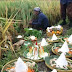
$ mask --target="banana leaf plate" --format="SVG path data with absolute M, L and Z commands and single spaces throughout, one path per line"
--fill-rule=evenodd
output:
M 55 43 L 62 42 L 61 39 L 53 40 L 49 39 L 51 40 L 47 39 L 47 42 L 50 43 Z
M 16 59 L 13 60 L 5 64 L 2 69 L 1 72 L 10 72 L 5 70 L 7 70 L 16 68 L 14 66 L 16 61 L 18 60 Z M 29 68 L 32 70 L 34 71 L 32 72 L 38 72 L 38 67 L 36 63 L 35 62 L 35 66 L 34 67 L 30 67 L 28 65 L 28 69 Z M 25 62 L 28 62 L 33 63 L 33 61 L 28 59 L 21 59 Z
M 40 62 L 44 61 L 44 58 L 34 59 L 28 58 L 27 55 L 28 51 L 29 53 L 29 49 L 25 50 L 25 52 L 23 54 L 23 56 L 27 59 L 28 59 L 32 60 L 36 62 Z M 50 49 L 46 47 L 45 46 L 44 51 L 48 53 L 48 56 L 50 56 L 49 50 Z
M 68 44 L 72 45 L 72 41 L 71 43 L 69 43 L 68 38 L 67 36 L 66 38 L 62 38 L 61 41 L 62 42 L 64 43 L 66 41 Z
M 45 59 L 45 63 L 47 67 L 53 70 L 54 69 L 55 69 L 59 72 L 72 72 L 72 68 L 68 67 L 68 70 L 62 69 L 63 68 L 58 68 L 51 66 L 50 61 L 50 60 L 54 58 L 58 58 L 58 56 L 54 55 L 53 56 L 47 57 Z M 67 61 L 71 62 L 72 65 L 72 60 L 68 59 L 67 60 Z
M 27 57 L 27 53 L 29 52 L 26 53 L 26 52 L 22 55 L 27 59 L 29 59 L 36 62 L 41 62 L 45 60 L 43 58 L 37 59 L 31 59 Z M 48 55 L 49 56 L 50 56 L 49 52 Z
M 62 53 L 57 51 L 59 50 L 57 49 L 61 48 L 62 44 L 63 43 L 55 43 L 53 47 L 52 45 L 52 52 L 57 55 L 60 55 Z M 71 51 L 69 51 L 67 54 L 66 52 L 66 57 L 69 58 L 71 58 L 72 56 L 72 47 L 71 45 L 68 45 L 69 49 L 70 50 L 71 50 Z

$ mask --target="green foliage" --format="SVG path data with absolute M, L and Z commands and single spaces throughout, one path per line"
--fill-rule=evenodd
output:
M 2 69 L 3 65 L 4 65 L 8 62 L 16 58 L 14 54 L 13 55 L 12 51 L 9 50 L 3 54 L 3 57 L 0 61 L 0 71 Z
M 72 33 L 72 29 L 71 27 L 68 31 L 67 29 L 66 35 L 71 35 Z
M 15 29 L 19 34 L 21 30 L 21 29 L 18 24 L 19 23 L 14 23 L 13 25 Z
M 58 23 L 54 25 L 58 25 L 62 24 L 63 20 L 59 20 L 59 22 L 56 22 Z M 66 18 L 66 22 L 68 25 L 69 22 L 68 15 Z
M 42 31 L 41 30 L 39 31 L 35 29 L 31 30 L 28 29 L 30 28 L 25 28 L 24 31 L 25 31 L 24 36 L 28 36 L 33 35 L 37 37 L 37 38 L 41 38 L 42 36 Z

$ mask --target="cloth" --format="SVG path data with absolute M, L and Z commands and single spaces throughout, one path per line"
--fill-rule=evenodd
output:
M 67 9 L 67 13 L 69 21 L 70 19 L 69 27 L 71 27 L 72 29 L 72 2 L 68 5 Z
M 35 29 L 45 29 L 49 26 L 49 22 L 46 16 L 41 12 L 40 12 L 37 17 L 37 18 L 33 20 L 32 24 Z
M 66 12 L 67 4 L 62 4 L 61 2 L 60 6 L 61 4 L 61 17 L 64 21 L 66 18 Z
M 39 7 L 35 7 L 34 10 L 35 11 L 41 11 Z
M 72 1 L 67 7 L 67 14 L 70 21 L 72 21 Z
M 60 3 L 65 4 L 71 2 L 72 2 L 72 0 L 60 0 Z
M 67 15 L 70 16 L 69 14 L 71 14 L 72 6 L 72 0 L 69 0 L 69 2 L 64 4 L 62 3 L 60 3 L 61 7 L 61 17 L 64 21 L 66 18 L 66 13 L 67 11 Z

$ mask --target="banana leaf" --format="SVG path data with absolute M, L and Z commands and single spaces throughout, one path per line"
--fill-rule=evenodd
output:
M 10 68 L 14 66 L 16 61 L 18 60 L 16 59 L 10 61 L 4 65 L 1 72 L 9 72 L 5 70 L 8 68 Z M 38 69 L 38 67 L 36 63 L 35 66 L 33 68 L 29 67 L 30 68 L 34 70 L 34 72 L 39 72 Z M 28 62 L 33 63 L 33 61 L 26 59 L 21 59 L 25 62 Z
M 50 53 L 49 52 L 51 48 L 51 46 L 45 46 L 44 48 L 44 52 Z M 29 52 L 29 48 L 26 48 L 26 51 L 25 49 L 23 55 L 26 59 L 27 57 L 27 53 Z M 34 61 L 38 62 L 43 61 L 43 58 L 39 58 L 41 59 L 35 60 Z M 28 46 L 27 45 L 27 47 L 28 47 Z
M 50 60 L 54 58 L 58 58 L 58 56 L 54 55 L 49 56 L 51 57 L 45 57 L 45 62 L 50 65 Z
M 42 31 L 41 30 L 39 31 L 35 29 L 24 28 L 25 34 L 24 32 L 24 36 L 28 36 L 33 35 L 37 37 L 37 38 L 41 38 L 42 36 Z
M 52 52 L 57 55 L 60 55 L 62 53 L 60 52 L 55 52 L 56 47 L 57 47 L 61 48 L 63 44 L 64 43 L 55 43 L 53 47 L 52 48 Z M 67 58 L 72 57 L 72 54 L 66 53 L 66 57 L 69 57 Z M 70 49 L 71 51 L 72 49 L 72 45 L 68 45 L 68 46 Z
M 56 68 L 51 66 L 50 61 L 51 59 L 53 59 L 53 58 L 58 58 L 60 56 L 53 55 L 49 57 L 45 57 L 45 64 L 50 67 L 51 69 L 57 69 L 58 70 L 58 72 L 65 72 L 65 71 L 64 71 L 65 69 L 62 68 Z M 68 71 L 66 70 L 66 72 L 68 72 L 69 71 L 69 72 L 71 72 L 72 69 L 71 68 L 68 68 Z M 72 63 L 72 61 L 70 59 L 67 59 L 67 61 L 70 61 Z M 62 70 L 62 71 L 59 71 Z M 70 70 L 70 71 L 69 70 Z

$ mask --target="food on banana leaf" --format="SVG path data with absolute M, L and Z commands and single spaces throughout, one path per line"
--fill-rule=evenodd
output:
M 58 35 L 62 34 L 63 30 L 63 27 L 59 25 L 58 26 L 54 26 L 48 27 L 46 31 L 48 32 L 46 33 L 51 33 L 51 35 L 55 34 Z
M 64 70 L 68 71 L 66 70 L 71 71 L 72 69 L 72 61 L 70 59 L 66 59 L 65 54 L 63 52 L 59 57 L 57 56 L 53 56 L 55 55 L 48 57 L 45 58 L 45 63 L 49 68 L 54 69 L 55 69 L 60 72 L 64 71 Z M 62 70 L 63 71 L 61 71 L 61 70 Z
M 68 43 L 72 45 L 72 35 L 71 35 L 68 37 L 63 38 L 64 40 L 68 42 Z
M 28 52 L 24 52 L 24 54 L 23 55 L 27 58 L 34 60 L 37 60 L 47 57 L 45 56 L 49 56 L 50 55 L 46 52 L 44 52 L 44 49 L 41 45 L 40 48 L 37 44 L 37 41 L 36 44 L 37 45 L 30 47 Z
M 69 50 L 67 42 L 65 41 L 61 48 L 57 51 L 60 52 L 66 53 L 70 51 Z
M 61 44 L 62 45 L 58 44 L 54 44 L 54 46 L 52 50 L 53 52 L 54 53 L 58 55 L 60 55 L 60 53 L 66 53 L 66 57 L 70 56 L 71 58 L 72 54 L 72 49 L 71 45 L 68 45 L 66 41 L 65 41 L 63 45 Z
M 18 35 L 17 38 L 22 38 L 22 35 Z
M 40 44 L 42 45 L 40 46 L 47 46 L 48 44 L 48 42 L 46 42 L 45 38 L 42 38 L 42 40 Z
M 54 33 L 51 40 L 54 41 L 52 40 L 57 40 L 58 39 Z
M 28 61 L 30 62 L 26 61 L 24 61 L 19 57 L 17 61 L 13 63 L 12 62 L 12 66 L 9 67 L 9 64 L 8 67 L 9 68 L 3 69 L 7 72 L 35 72 L 35 69 L 32 67 L 35 67 L 36 63 L 32 61 L 33 62 Z M 13 64 L 14 64 L 15 65 L 13 65 Z
M 47 41 L 50 42 L 60 42 L 61 40 L 62 39 L 58 38 L 57 37 L 54 33 L 52 37 L 53 38 L 47 38 Z
M 44 50 L 42 46 L 40 46 L 39 53 L 40 58 L 44 58 L 49 55 L 48 54 L 47 52 L 44 52 Z
M 37 37 L 33 36 L 28 37 L 33 41 L 37 41 Z
M 65 57 L 65 54 L 63 52 L 56 61 L 55 59 L 56 67 L 58 68 L 62 68 L 67 69 L 68 63 Z

